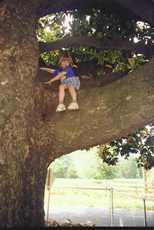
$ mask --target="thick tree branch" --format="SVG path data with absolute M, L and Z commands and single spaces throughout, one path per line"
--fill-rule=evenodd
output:
M 148 23 L 153 24 L 153 5 L 152 0 L 123 0 L 94 0 L 96 1 L 90 0 L 83 1 L 81 0 L 74 0 L 60 1 L 52 0 L 54 1 L 48 0 L 37 0 L 41 2 L 40 3 L 37 13 L 38 17 L 41 17 L 52 13 L 69 10 L 80 9 L 97 8 L 102 9 L 107 8 L 112 10 L 113 9 L 116 13 L 125 17 L 137 20 L 142 20 L 148 22 Z
M 141 17 L 143 21 L 145 20 L 147 22 L 153 25 L 154 25 L 153 14 L 154 6 L 154 2 L 153 4 L 152 0 L 146 0 L 148 1 L 142 0 L 125 0 L 127 1 L 120 0 L 116 0 L 116 2 L 120 4 L 123 7 L 130 10 L 131 11 L 137 16 Z
M 152 56 L 154 53 L 154 45 L 150 44 L 146 45 L 142 42 L 136 43 L 131 42 L 122 40 L 108 40 L 102 41 L 92 37 L 84 36 L 80 36 L 78 37 L 67 37 L 50 43 L 46 43 L 40 42 L 39 44 L 40 48 L 40 52 L 44 52 L 49 51 L 72 47 L 75 48 L 82 46 L 88 46 L 103 50 L 108 49 L 115 49 L 126 50 L 130 50 L 134 51 L 138 53 L 142 53 L 146 55 L 147 56 Z
M 53 147 L 56 157 L 79 149 L 87 148 L 108 142 L 116 138 L 126 135 L 134 129 L 141 127 L 154 120 L 154 80 L 153 76 L 154 72 L 154 58 L 151 62 L 141 67 L 127 76 L 114 82 L 111 84 L 104 87 L 95 87 L 90 89 L 82 89 L 79 94 L 79 99 L 80 111 L 74 112 L 68 111 L 58 114 L 54 112 L 53 113 L 50 121 L 46 121 L 45 124 L 46 130 L 50 131 L 50 123 L 54 124 L 54 136 L 55 142 Z M 53 102 L 51 97 L 51 108 Z

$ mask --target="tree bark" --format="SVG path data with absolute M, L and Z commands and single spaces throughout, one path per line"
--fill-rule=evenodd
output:
M 87 46 L 93 47 L 102 50 L 115 49 L 122 50 L 126 50 L 133 51 L 139 53 L 145 54 L 146 57 L 152 57 L 150 56 L 154 55 L 154 45 L 152 44 L 147 44 L 147 45 L 143 42 L 136 43 L 136 44 L 127 40 L 106 40 L 102 41 L 93 37 L 83 36 L 79 36 L 81 37 L 68 37 L 54 41 L 49 43 L 39 42 L 40 52 L 44 52 L 61 49 L 63 48 L 67 48 L 71 47 L 76 48 L 82 46 L 82 45 Z
M 6 11 L 0 17 L 0 103 L 0 185 L 0 226 L 31 226 L 44 225 L 43 197 L 46 171 L 46 155 L 42 151 L 41 147 L 35 144 L 35 134 L 39 125 L 39 119 L 35 109 L 34 93 L 35 85 L 35 80 L 37 72 L 39 51 L 38 53 L 38 45 L 35 34 L 35 10 L 36 8 L 35 1 L 18 0 L 4 1 L 0 6 L 2 9 L 5 5 Z

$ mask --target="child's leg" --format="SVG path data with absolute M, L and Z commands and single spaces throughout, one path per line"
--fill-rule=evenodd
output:
M 77 102 L 77 94 L 75 88 L 73 86 L 69 86 L 68 89 L 73 101 L 73 102 Z
M 64 84 L 60 84 L 59 89 L 59 104 L 64 104 L 65 92 L 66 86 Z
M 70 103 L 70 105 L 68 107 L 69 110 L 78 110 L 79 108 L 79 106 L 77 102 L 77 94 L 75 88 L 73 86 L 69 86 L 68 89 L 73 101 L 74 102 Z
M 61 112 L 66 110 L 66 108 L 64 104 L 65 92 L 66 86 L 64 84 L 60 84 L 59 89 L 59 103 L 57 107 L 56 112 Z

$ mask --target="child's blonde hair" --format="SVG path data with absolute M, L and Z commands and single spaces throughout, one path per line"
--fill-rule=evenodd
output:
M 67 61 L 71 66 L 73 63 L 73 61 L 71 57 L 69 57 L 61 56 L 58 62 L 58 66 L 59 65 L 64 61 Z

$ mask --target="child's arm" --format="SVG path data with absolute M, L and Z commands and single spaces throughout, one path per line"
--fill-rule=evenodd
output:
M 41 70 L 44 70 L 50 73 L 54 73 L 55 69 L 53 69 L 45 67 L 40 67 Z
M 65 76 L 65 72 L 62 72 L 60 73 L 56 76 L 50 80 L 46 82 L 43 83 L 45 84 L 49 84 L 49 85 L 53 82 L 55 81 L 64 79 L 65 78 L 64 74 Z

